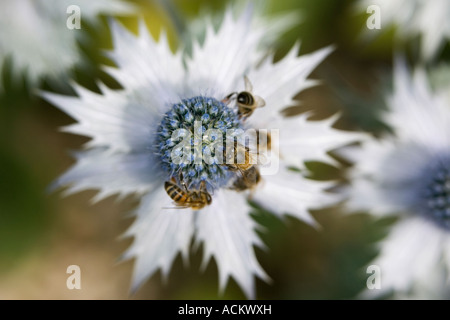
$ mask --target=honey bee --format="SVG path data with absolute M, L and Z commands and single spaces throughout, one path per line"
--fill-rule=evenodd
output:
M 265 100 L 259 96 L 252 95 L 253 87 L 250 81 L 247 76 L 244 76 L 245 87 L 245 91 L 239 92 L 234 92 L 225 97 L 221 102 L 228 103 L 234 97 L 236 96 L 236 100 L 238 108 L 238 116 L 241 120 L 241 118 L 247 118 L 253 113 L 256 108 L 265 106 Z
M 164 185 L 165 190 L 169 196 L 174 202 L 177 208 L 190 208 L 194 210 L 199 210 L 212 203 L 212 199 L 211 195 L 207 192 L 206 188 L 205 181 L 201 181 L 199 190 L 189 191 L 186 185 L 183 181 L 182 183 L 184 188 L 180 187 L 176 182 L 176 181 L 173 177 L 171 181 L 166 181 Z
M 243 172 L 241 176 L 235 180 L 231 188 L 232 189 L 238 191 L 244 191 L 249 189 L 253 189 L 261 180 L 261 178 L 260 174 L 258 170 L 255 166 L 253 166 L 247 170 Z
M 231 171 L 240 171 L 242 175 L 242 173 L 250 169 L 255 163 L 248 147 L 243 146 L 236 141 L 234 141 L 233 150 L 231 154 L 224 150 L 224 157 L 225 161 L 224 165 L 228 167 Z M 238 158 L 238 154 L 244 154 L 244 158 L 242 163 L 239 163 Z M 231 162 L 231 156 L 233 156 L 233 160 Z

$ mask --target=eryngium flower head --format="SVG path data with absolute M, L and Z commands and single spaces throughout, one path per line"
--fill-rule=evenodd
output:
M 367 210 L 378 215 L 397 214 L 399 219 L 381 245 L 381 254 L 372 262 L 381 268 L 381 289 L 370 292 L 380 294 L 393 290 L 401 296 L 406 294 L 422 298 L 438 297 L 445 291 L 446 283 L 445 275 L 450 265 L 450 103 L 447 92 L 448 88 L 434 92 L 430 89 L 428 79 L 423 69 L 419 68 L 411 75 L 404 62 L 398 59 L 395 64 L 393 93 L 386 99 L 389 110 L 384 120 L 391 127 L 395 135 L 386 136 L 383 140 L 367 140 L 360 149 L 347 150 L 347 156 L 353 159 L 356 164 L 351 173 L 352 183 L 349 193 L 348 206 L 354 210 Z
M 408 40 L 412 40 L 416 37 L 420 36 L 420 50 L 421 55 L 425 60 L 429 60 L 435 57 L 443 46 L 450 38 L 450 2 L 446 0 L 360 0 L 356 8 L 361 12 L 366 12 L 367 8 L 374 5 L 379 7 L 380 11 L 381 30 L 371 29 L 366 30 L 365 36 L 369 37 L 380 32 L 383 32 L 394 26 L 396 38 L 403 41 Z
M 80 15 L 80 28 L 87 22 L 94 23 L 97 15 L 101 14 L 127 14 L 133 11 L 132 6 L 121 0 L 99 0 L 95 1 L 85 0 L 23 0 L 19 1 L 5 0 L 0 3 L 0 72 L 4 63 L 4 59 L 8 57 L 12 59 L 13 69 L 15 74 L 26 71 L 28 80 L 34 85 L 39 79 L 45 76 L 55 77 L 65 75 L 67 71 L 81 61 L 81 53 L 78 49 L 77 42 L 81 40 L 84 33 L 79 29 L 71 29 L 67 27 L 67 22 L 72 23 L 71 15 L 77 11 L 70 9 L 77 5 Z M 0 80 L 0 91 L 2 85 Z
M 292 102 L 296 93 L 314 84 L 305 78 L 330 52 L 330 47 L 299 57 L 297 45 L 277 64 L 259 44 L 273 31 L 271 25 L 252 22 L 252 11 L 250 7 L 236 19 L 228 10 L 217 32 L 209 25 L 203 44 L 193 43 L 192 55 L 183 57 L 181 51 L 171 52 L 165 35 L 161 33 L 158 43 L 150 36 L 144 24 L 140 25 L 139 36 L 134 35 L 115 23 L 111 24 L 115 48 L 110 55 L 119 68 L 106 68 L 123 86 L 123 90 L 113 90 L 101 85 L 102 94 L 97 94 L 75 85 L 79 98 L 45 93 L 47 99 L 80 122 L 67 128 L 69 132 L 93 137 L 88 146 L 90 150 L 79 153 L 76 165 L 57 181 L 56 186 L 70 185 L 69 193 L 91 188 L 100 189 L 96 201 L 116 193 L 123 195 L 134 193 L 143 195 L 134 223 L 126 234 L 135 238 L 124 258 L 136 258 L 133 283 L 134 290 L 159 268 L 166 276 L 179 251 L 187 259 L 192 238 L 204 247 L 204 267 L 214 255 L 218 266 L 221 290 L 225 287 L 229 276 L 233 277 L 248 297 L 255 297 L 254 275 L 268 281 L 267 276 L 257 261 L 253 246 L 263 246 L 255 231 L 256 225 L 249 215 L 251 209 L 247 201 L 248 197 L 266 209 L 278 215 L 291 214 L 309 223 L 315 223 L 307 209 L 324 207 L 337 199 L 325 191 L 331 183 L 310 180 L 288 169 L 292 165 L 300 167 L 305 160 L 331 161 L 326 152 L 355 140 L 359 136 L 330 128 L 336 118 L 310 123 L 305 115 L 286 118 L 279 113 Z M 256 128 L 261 140 L 242 135 Z M 240 163 L 232 153 L 240 150 L 243 159 Z M 255 151 L 255 141 L 264 146 Z M 260 158 L 261 149 L 268 151 Z M 250 162 L 255 157 L 261 160 Z

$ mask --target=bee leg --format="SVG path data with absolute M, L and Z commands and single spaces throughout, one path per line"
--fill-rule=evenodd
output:
M 242 113 L 238 111 L 238 119 L 244 121 L 248 118 L 248 115 Z
M 189 191 L 185 182 L 183 181 L 180 182 L 184 188 L 186 193 L 189 194 Z
M 186 183 L 184 180 L 182 172 L 180 170 L 179 176 L 179 180 L 180 186 L 181 184 L 184 188 L 187 194 L 188 193 L 189 193 Z
M 238 94 L 236 93 L 238 92 L 232 92 L 232 93 L 228 95 L 223 99 L 222 99 L 221 103 L 222 102 L 226 104 L 228 104 L 233 96 Z
M 206 186 L 206 181 L 203 180 L 202 182 L 201 180 L 200 187 L 199 191 L 204 193 L 207 194 L 208 194 L 207 185 Z

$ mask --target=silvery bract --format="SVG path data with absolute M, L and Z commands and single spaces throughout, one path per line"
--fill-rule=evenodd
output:
M 381 290 L 366 291 L 366 295 L 381 294 L 394 290 L 400 297 L 405 296 L 424 298 L 442 297 L 448 289 L 446 275 L 450 266 L 450 103 L 448 93 L 448 87 L 434 92 L 430 89 L 428 78 L 424 70 L 419 67 L 412 75 L 402 60 L 398 58 L 395 64 L 393 93 L 389 96 L 386 103 L 389 109 L 384 121 L 393 129 L 393 134 L 381 140 L 372 140 L 365 142 L 361 148 L 347 150 L 346 155 L 356 163 L 351 173 L 352 185 L 349 191 L 349 207 L 354 210 L 367 210 L 376 215 L 397 214 L 399 218 L 381 244 L 381 253 L 372 264 L 379 266 L 381 271 Z
M 71 14 L 75 12 L 70 9 L 78 5 L 80 16 L 80 27 L 82 28 L 84 23 L 94 23 L 98 14 L 120 14 L 133 12 L 132 6 L 120 0 L 98 0 L 94 1 L 86 0 L 2 0 L 0 7 L 0 72 L 6 57 L 11 57 L 14 73 L 26 72 L 28 80 L 33 84 L 39 79 L 45 76 L 56 77 L 63 75 L 71 68 L 81 61 L 81 54 L 77 46 L 77 41 L 81 40 L 83 35 L 83 29 L 68 29 L 67 20 L 72 28 Z
M 357 10 L 361 12 L 366 12 L 367 8 L 374 5 L 379 7 L 380 30 L 373 29 L 364 31 L 365 36 L 372 36 L 380 32 L 384 32 L 394 27 L 397 38 L 403 40 L 411 40 L 415 37 L 420 36 L 420 48 L 422 57 L 426 60 L 434 58 L 439 51 L 450 38 L 450 1 L 446 0 L 360 0 L 357 6 Z M 373 14 L 375 11 L 369 11 Z
M 119 68 L 105 68 L 123 86 L 123 90 L 112 90 L 102 85 L 100 95 L 75 85 L 78 98 L 45 93 L 45 98 L 72 116 L 78 123 L 67 128 L 68 132 L 89 136 L 88 150 L 78 154 L 76 165 L 57 181 L 57 186 L 71 185 L 68 191 L 73 192 L 94 188 L 101 190 L 94 200 L 99 200 L 114 194 L 126 195 L 132 193 L 142 195 L 140 206 L 136 211 L 136 220 L 126 234 L 135 238 L 124 258 L 136 258 L 132 290 L 137 288 L 159 268 L 166 276 L 179 251 L 187 259 L 192 238 L 198 244 L 203 243 L 205 267 L 213 256 L 218 264 L 220 288 L 224 289 L 229 276 L 233 277 L 249 298 L 255 297 L 255 276 L 268 280 L 267 276 L 257 261 L 253 246 L 263 246 L 255 230 L 257 225 L 249 215 L 251 208 L 247 202 L 249 196 L 258 204 L 278 215 L 290 214 L 309 223 L 315 223 L 307 209 L 319 208 L 334 202 L 338 198 L 324 191 L 332 184 L 307 179 L 302 174 L 289 170 L 289 166 L 301 167 L 305 160 L 332 161 L 326 152 L 353 141 L 359 136 L 331 128 L 336 118 L 310 123 L 305 115 L 286 118 L 279 112 L 295 102 L 291 100 L 298 92 L 316 83 L 306 79 L 311 72 L 331 51 L 329 47 L 298 58 L 296 45 L 281 61 L 273 64 L 273 58 L 260 44 L 268 37 L 273 37 L 271 24 L 252 23 L 253 11 L 249 8 L 237 18 L 233 18 L 231 11 L 227 11 L 217 32 L 209 25 L 203 44 L 195 42 L 190 57 L 179 50 L 173 54 L 163 33 L 156 42 L 141 23 L 138 37 L 115 23 L 111 24 L 115 49 L 109 54 Z M 175 162 L 172 156 L 181 151 L 175 147 L 189 135 L 187 148 L 207 149 L 228 130 L 251 129 L 279 129 L 279 139 L 272 138 L 272 150 L 280 150 L 280 162 L 276 173 L 264 175 L 261 167 L 262 180 L 251 190 L 238 192 L 232 185 L 243 173 L 218 163 L 206 161 L 182 163 Z M 178 184 L 181 190 L 201 190 L 211 195 L 212 202 L 200 210 L 178 207 L 168 195 L 164 186 L 167 181 Z M 248 77 L 255 95 L 264 98 L 266 105 L 257 109 L 246 121 L 238 116 L 235 97 L 227 103 L 221 102 L 229 93 L 245 91 L 244 76 Z M 214 128 L 216 136 L 207 132 Z M 270 156 L 278 158 L 277 152 Z

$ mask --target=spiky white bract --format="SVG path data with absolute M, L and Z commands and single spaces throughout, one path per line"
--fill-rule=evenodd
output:
M 133 6 L 121 0 L 100 0 L 96 1 L 82 0 L 23 0 L 19 1 L 5 0 L 0 3 L 0 72 L 6 57 L 12 58 L 12 68 L 15 75 L 21 72 L 26 72 L 28 80 L 34 85 L 41 78 L 45 76 L 55 77 L 65 75 L 67 71 L 81 61 L 81 53 L 77 46 L 77 41 L 83 40 L 83 23 L 95 24 L 98 14 L 129 14 L 134 11 Z M 68 29 L 67 24 L 67 19 L 72 23 L 73 6 L 80 8 L 81 29 Z
M 117 91 L 102 87 L 102 94 L 93 93 L 76 86 L 78 97 L 67 97 L 43 92 L 45 98 L 72 116 L 78 123 L 65 129 L 71 132 L 93 137 L 88 146 L 91 150 L 79 154 L 76 165 L 56 182 L 56 186 L 73 185 L 69 191 L 93 188 L 101 190 L 96 201 L 113 193 L 143 193 L 140 206 L 136 211 L 136 220 L 126 234 L 135 240 L 123 258 L 136 258 L 132 289 L 136 289 L 158 269 L 166 276 L 179 251 L 187 259 L 191 242 L 203 245 L 205 267 L 213 256 L 218 265 L 220 290 L 224 289 L 230 276 L 236 281 L 249 299 L 255 297 L 255 276 L 267 281 L 268 277 L 258 263 L 254 247 L 263 245 L 255 232 L 256 224 L 249 215 L 251 210 L 247 202 L 248 193 L 235 191 L 226 186 L 215 188 L 212 193 L 212 203 L 201 210 L 176 208 L 164 189 L 164 182 L 174 176 L 160 166 L 164 155 L 155 151 L 154 140 L 157 133 L 159 138 L 180 124 L 180 112 L 189 106 L 199 111 L 216 107 L 230 115 L 230 109 L 219 101 L 232 92 L 244 90 L 244 74 L 254 83 L 254 93 L 266 99 L 267 105 L 255 111 L 245 126 L 260 129 L 279 129 L 282 133 L 279 143 L 280 151 L 276 156 L 286 157 L 290 163 L 281 162 L 278 174 L 264 176 L 252 193 L 253 199 L 262 206 L 279 214 L 291 214 L 309 223 L 315 223 L 307 209 L 323 207 L 337 199 L 325 191 L 331 184 L 307 179 L 302 175 L 287 169 L 288 164 L 300 167 L 305 160 L 324 160 L 327 151 L 358 139 L 359 135 L 330 128 L 335 119 L 313 122 L 306 121 L 304 116 L 285 118 L 279 112 L 291 103 L 294 96 L 301 90 L 313 84 L 306 77 L 330 52 L 330 47 L 298 58 L 298 45 L 279 62 L 273 63 L 272 58 L 266 58 L 260 44 L 273 28 L 260 22 L 253 24 L 251 6 L 235 19 L 228 9 L 218 30 L 209 27 L 202 45 L 195 43 L 191 54 L 183 63 L 183 51 L 172 53 L 163 32 L 157 42 L 149 34 L 144 24 L 140 25 L 138 37 L 132 34 L 116 23 L 111 24 L 115 48 L 109 55 L 119 68 L 105 68 L 124 88 Z M 226 116 L 221 125 L 235 126 L 235 116 Z M 213 111 L 202 120 L 204 125 L 217 118 Z M 215 173 L 212 169 L 207 180 L 208 186 L 214 186 Z M 296 148 L 311 148 L 311 154 L 300 152 Z M 167 148 L 163 139 L 158 143 Z M 173 163 L 166 163 L 169 169 Z
M 448 221 L 450 210 L 450 104 L 445 90 L 431 91 L 425 70 L 418 68 L 412 75 L 401 58 L 396 60 L 394 72 L 394 92 L 387 98 L 386 103 L 390 110 L 385 117 L 386 123 L 391 126 L 394 134 L 381 140 L 366 141 L 362 147 L 343 152 L 356 163 L 351 172 L 352 184 L 348 192 L 349 197 L 348 204 L 352 211 L 364 210 L 380 216 L 395 214 L 399 217 L 389 234 L 380 245 L 380 255 L 371 263 L 381 267 L 381 290 L 368 290 L 365 294 L 369 296 L 386 293 L 392 290 L 400 297 L 440 298 L 449 288 L 444 275 L 450 268 L 450 235 Z
M 368 7 L 374 5 L 379 6 L 380 10 L 381 30 L 369 29 L 365 32 L 365 36 L 370 36 L 376 33 L 382 32 L 392 26 L 396 27 L 396 36 L 403 40 L 409 40 L 416 36 L 421 36 L 421 42 L 420 48 L 422 57 L 426 60 L 434 58 L 439 52 L 442 47 L 450 38 L 450 2 L 446 0 L 360 0 L 357 5 L 358 12 L 366 12 Z

